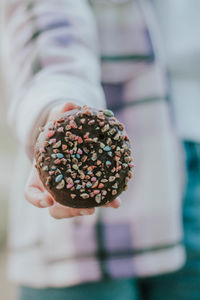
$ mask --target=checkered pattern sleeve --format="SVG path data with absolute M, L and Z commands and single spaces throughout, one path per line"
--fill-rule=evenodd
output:
M 9 119 L 12 127 L 15 128 L 17 136 L 30 155 L 31 153 L 38 129 L 42 122 L 44 122 L 49 109 L 58 102 L 66 101 L 98 107 L 103 107 L 105 104 L 104 96 L 100 84 L 100 73 L 98 47 L 96 28 L 95 22 L 89 6 L 85 0 L 46 0 L 42 1 L 36 0 L 30 1 L 21 0 L 17 1 L 6 1 L 5 8 L 4 53 L 4 59 L 6 68 L 10 94 L 12 100 L 9 115 Z

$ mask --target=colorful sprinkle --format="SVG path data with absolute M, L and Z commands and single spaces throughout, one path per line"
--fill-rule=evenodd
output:
M 86 120 L 83 118 L 80 120 L 81 124 L 84 124 Z
M 90 120 L 88 123 L 88 125 L 91 125 L 95 123 L 95 120 Z
M 67 185 L 67 189 L 71 189 L 74 185 L 73 181 L 72 183 L 68 183 Z
M 111 150 L 110 146 L 106 145 L 108 146 L 106 146 L 102 149 L 107 152 L 109 152 Z
M 115 180 L 115 176 L 110 176 L 109 178 L 109 182 L 113 182 Z
M 80 156 L 81 155 L 83 154 L 83 151 L 79 148 L 77 152 Z
M 64 132 L 64 127 L 59 127 L 57 130 L 59 133 Z
M 107 123 L 102 129 L 102 131 L 103 133 L 109 130 L 110 127 Z
M 89 198 L 89 195 L 86 193 L 84 193 L 80 195 L 83 199 L 85 199 Z
M 56 143 L 56 139 L 54 138 L 49 140 L 49 144 L 53 144 Z
M 61 163 L 61 160 L 59 159 L 57 159 L 53 162 L 57 165 Z
M 103 182 L 102 184 L 101 182 L 98 186 L 99 189 L 103 188 L 104 186 Z
M 106 165 L 107 167 L 111 166 L 111 162 L 110 161 L 106 161 Z
M 63 175 L 61 174 L 59 175 L 55 178 L 55 180 L 58 184 L 63 178 Z
M 53 145 L 54 150 L 55 148 L 59 148 L 61 145 L 61 141 L 59 141 Z
M 101 194 L 97 194 L 95 197 L 95 201 L 99 204 L 101 201 Z
M 112 187 L 113 189 L 117 189 L 118 187 L 118 183 L 116 182 Z
M 100 190 L 94 190 L 93 192 L 95 195 L 100 193 Z
M 114 116 L 114 114 L 111 110 L 105 109 L 107 110 L 103 110 L 105 111 L 103 112 L 105 116 L 112 117 Z
M 91 182 L 87 182 L 86 185 L 87 188 L 90 188 L 92 186 Z
M 65 156 L 61 153 L 57 153 L 56 155 L 58 159 L 59 158 L 60 159 L 64 157 Z
M 97 178 L 96 180 L 96 177 L 92 177 L 91 180 L 92 182 L 96 182 Z
M 92 157 L 90 158 L 94 161 L 98 160 L 97 159 L 97 153 L 93 153 Z
M 54 137 L 55 131 L 53 130 L 51 130 L 47 132 L 46 137 L 51 138 L 53 135 Z
M 97 180 L 93 185 L 92 188 L 93 189 L 97 187 L 99 183 L 98 182 Z
M 112 195 L 116 195 L 117 193 L 117 191 L 116 190 L 112 190 Z
M 113 139 L 115 140 L 119 140 L 120 134 L 121 133 L 117 132 Z
M 105 148 L 105 144 L 104 143 L 100 143 L 100 147 L 103 148 Z
M 101 171 L 98 171 L 96 174 L 97 177 L 100 177 L 102 173 Z
M 82 187 L 82 185 L 77 185 L 76 188 L 76 190 L 80 190 Z
M 76 129 L 77 127 L 76 122 L 75 124 L 74 120 L 70 120 L 69 125 L 72 127 L 70 128 Z
M 73 166 L 72 164 L 72 168 L 75 170 L 78 170 L 78 166 L 75 164 Z
M 78 144 L 79 144 L 83 143 L 83 139 L 79 136 L 77 142 L 78 140 Z
M 64 188 L 65 184 L 64 180 L 62 180 L 56 187 L 56 189 L 60 189 L 59 190 Z

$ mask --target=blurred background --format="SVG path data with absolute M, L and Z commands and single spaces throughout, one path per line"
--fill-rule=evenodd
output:
M 2 75 L 3 69 L 0 63 L 0 300 L 8 300 L 12 299 L 12 295 L 14 294 L 15 290 L 11 283 L 7 281 L 6 274 L 6 262 L 7 258 L 6 243 L 7 236 L 8 216 L 9 187 L 10 178 L 12 173 L 12 168 L 14 160 L 14 156 L 15 152 L 14 143 L 12 139 L 11 133 L 7 125 L 6 118 L 6 105 L 3 80 Z
M 176 100 L 175 104 L 179 105 L 183 98 L 190 97 L 192 94 L 193 104 L 199 102 L 200 86 L 199 82 L 200 78 L 200 54 L 199 31 L 200 19 L 196 12 L 200 10 L 200 1 L 196 0 L 190 1 L 191 5 L 186 7 L 187 1 L 178 1 L 170 0 L 166 1 L 160 0 L 153 0 L 157 14 L 163 39 L 163 48 L 165 48 L 170 75 L 172 79 L 172 87 L 173 95 Z M 4 91 L 3 76 L 3 72 L 0 58 L 0 146 L 0 234 L 0 300 L 11 300 L 15 292 L 15 288 L 6 278 L 6 263 L 8 252 L 6 248 L 8 221 L 9 184 L 10 185 L 13 164 L 15 157 L 15 145 L 10 130 L 7 125 L 6 118 L 7 105 Z M 187 113 L 187 120 L 199 119 L 199 112 L 194 110 L 189 116 L 187 107 L 183 107 L 183 111 L 177 112 L 177 119 L 185 117 L 184 113 Z M 190 99 L 187 103 L 190 107 L 190 111 L 192 111 Z M 0 32 L 0 44 L 1 42 L 1 30 Z M 165 15 L 163 18 L 163 11 Z M 181 135 L 181 130 L 179 129 Z M 1 59 L 1 51 L 0 54 Z

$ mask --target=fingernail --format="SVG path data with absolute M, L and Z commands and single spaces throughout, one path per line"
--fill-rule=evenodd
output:
M 86 210 L 80 210 L 80 215 L 88 215 L 90 213 Z
M 45 200 L 41 200 L 43 201 L 40 201 L 40 205 L 45 208 L 46 207 L 52 206 Z

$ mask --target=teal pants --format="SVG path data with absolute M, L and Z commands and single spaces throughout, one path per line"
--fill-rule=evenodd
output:
M 25 287 L 21 287 L 19 291 L 19 299 L 22 300 L 113 300 L 134 300 L 138 299 L 137 291 L 135 288 L 135 281 L 132 279 L 128 279 L 124 280 L 111 280 L 103 281 L 95 283 L 91 283 L 74 286 L 66 288 L 33 289 Z
M 26 287 L 20 287 L 19 300 L 199 300 L 200 298 L 200 144 L 185 142 L 185 148 L 187 160 L 188 182 L 185 198 L 183 204 L 183 215 L 184 237 L 184 242 L 186 250 L 187 258 L 185 266 L 179 271 L 169 274 L 137 280 L 132 279 L 116 280 L 111 280 L 94 283 L 85 284 L 67 288 L 55 289 L 33 289 Z

